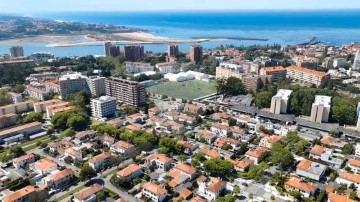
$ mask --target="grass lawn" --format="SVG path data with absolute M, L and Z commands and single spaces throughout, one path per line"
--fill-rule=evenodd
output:
M 36 144 L 37 142 L 42 141 L 47 143 L 51 142 L 51 140 L 48 134 L 47 136 L 45 136 L 29 141 L 16 145 L 12 146 L 12 147 L 8 147 L 1 152 L 0 155 L 0 156 L 5 153 L 13 147 L 18 147 L 22 147 L 25 152 L 35 148 L 37 147 Z
M 84 188 L 85 188 L 85 185 L 83 185 L 79 187 L 71 191 L 70 191 L 56 199 L 56 202 L 59 202 L 73 194 L 79 191 Z
M 162 95 L 166 95 L 169 97 L 181 98 L 185 99 L 190 100 L 207 95 L 211 94 L 216 93 L 216 82 L 208 82 L 196 80 L 189 80 L 191 81 L 177 82 L 169 82 L 154 86 L 147 88 L 147 91 L 151 93 L 161 94 Z
M 107 195 L 108 197 L 116 199 L 114 198 L 118 197 L 118 194 L 114 192 L 108 188 L 106 187 L 104 187 L 104 191 Z

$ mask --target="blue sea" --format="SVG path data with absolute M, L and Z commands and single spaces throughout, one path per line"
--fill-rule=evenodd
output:
M 291 11 L 282 11 L 202 11 L 197 12 L 193 11 L 189 12 L 184 11 L 164 12 L 74 12 L 52 13 L 36 13 L 30 16 L 49 19 L 90 23 L 100 23 L 120 25 L 144 29 L 155 35 L 173 38 L 214 37 L 251 38 L 264 38 L 269 41 L 244 41 L 232 40 L 205 42 L 201 44 L 204 48 L 213 48 L 222 45 L 232 45 L 241 46 L 275 44 L 287 45 L 307 42 L 315 35 L 321 42 L 333 45 L 338 45 L 360 41 L 360 10 L 331 10 Z M 57 56 L 80 56 L 92 54 L 103 54 L 103 47 L 99 46 L 55 47 L 46 47 L 46 44 L 16 44 L 24 47 L 25 54 L 30 54 L 37 51 L 53 52 Z M 161 52 L 166 51 L 166 44 L 149 44 L 145 46 L 145 51 Z M 0 54 L 8 53 L 8 47 L 14 44 L 0 44 Z M 188 51 L 191 44 L 180 44 L 179 46 L 182 51 Z

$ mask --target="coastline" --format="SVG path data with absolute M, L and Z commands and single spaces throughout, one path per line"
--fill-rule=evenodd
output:
M 104 34 L 70 35 L 42 35 L 31 37 L 27 37 L 16 39 L 11 39 L 1 40 L 0 44 L 45 44 L 46 47 L 61 47 L 84 46 L 102 46 L 106 42 L 110 41 L 115 44 L 164 44 L 175 43 L 179 44 L 184 43 L 196 43 L 210 41 L 223 40 L 227 39 L 215 38 L 210 39 L 208 38 L 184 39 L 179 39 L 157 36 L 141 31 L 139 32 L 130 32 L 124 33 Z

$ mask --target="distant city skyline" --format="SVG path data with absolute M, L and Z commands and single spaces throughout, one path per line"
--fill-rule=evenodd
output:
M 198 1 L 190 0 L 173 1 L 163 0 L 155 0 L 151 1 L 147 0 L 133 0 L 125 2 L 124 1 L 106 0 L 99 1 L 97 0 L 72 0 L 52 1 L 34 0 L 28 1 L 0 0 L 1 4 L 0 13 L 29 13 L 27 14 L 42 12 L 75 11 L 155 11 L 178 10 L 259 10 L 277 10 L 296 9 L 300 10 L 305 9 L 360 9 L 360 1 L 348 0 L 339 1 L 337 0 L 259 0 L 252 1 L 242 0 L 224 0 L 220 2 L 213 0 Z

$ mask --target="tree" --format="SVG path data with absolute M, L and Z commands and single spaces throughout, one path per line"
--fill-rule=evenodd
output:
M 291 152 L 283 147 L 280 143 L 274 143 L 271 148 L 270 153 L 271 153 L 270 160 L 273 163 L 278 163 L 281 168 L 285 170 L 286 169 L 287 169 L 291 166 L 292 166 L 295 160 Z
M 299 200 L 302 198 L 302 194 L 298 191 L 293 190 L 293 191 L 290 192 L 290 195 Z
M 73 158 L 70 156 L 68 156 L 64 158 L 64 162 L 68 164 L 70 164 L 74 162 Z
M 184 146 L 180 144 L 177 144 L 177 141 L 175 139 L 171 138 L 162 138 L 159 143 L 160 148 L 159 151 L 161 148 L 161 153 L 173 155 L 171 154 L 179 154 L 183 153 L 184 149 Z
M 213 158 L 208 160 L 207 160 L 203 163 L 205 171 L 211 175 L 219 177 L 228 175 L 229 174 L 233 171 L 233 164 L 230 162 L 229 161 L 218 158 Z
M 39 190 L 41 191 L 37 191 L 30 193 L 28 198 L 27 201 L 31 202 L 35 201 L 39 202 L 43 201 L 47 201 L 48 198 L 49 200 L 49 196 L 48 191 L 44 190 Z
M 96 198 L 97 202 L 101 202 L 104 198 L 103 192 L 97 192 L 96 194 Z
M 218 79 L 217 82 L 216 88 L 218 93 L 224 95 L 224 97 L 228 96 L 229 95 L 233 96 L 242 94 L 246 94 L 246 90 L 241 80 L 235 77 L 230 77 L 226 79 L 224 78 Z
M 77 115 L 72 115 L 74 116 L 70 116 L 68 120 L 67 121 L 67 122 L 66 126 L 69 127 L 74 128 L 76 130 L 80 130 L 86 127 L 88 123 L 88 122 L 84 117 Z
M 277 171 L 279 172 L 277 172 L 270 177 L 269 182 L 270 180 L 270 185 L 280 186 L 284 186 L 283 185 L 286 179 L 286 175 L 281 172 Z
M 273 96 L 271 92 L 266 91 L 262 91 L 262 92 L 257 93 L 255 99 L 255 103 L 257 107 L 262 108 L 270 108 L 272 96 Z
M 97 172 L 91 167 L 87 164 L 84 164 L 80 171 L 80 172 L 79 176 L 81 181 L 85 181 L 90 179 L 96 176 L 97 174 Z
M 36 112 L 32 112 L 28 114 L 24 117 L 23 121 L 24 123 L 28 123 L 36 121 L 41 121 L 41 120 L 43 117 L 41 113 Z
M 238 125 L 237 124 L 237 120 L 231 117 L 228 119 L 228 123 L 230 127 Z
M 267 163 L 262 163 L 264 164 L 255 165 L 251 165 L 248 172 L 248 177 L 249 177 L 255 180 L 256 181 L 260 180 L 263 176 L 265 172 L 265 170 L 269 167 L 265 164 Z
M 178 158 L 181 162 L 185 162 L 187 158 L 185 155 L 179 155 Z
M 337 96 L 332 99 L 332 119 L 340 124 L 355 124 L 356 114 L 356 106 L 357 104 L 352 98 L 343 96 Z
M 14 91 L 17 93 L 23 93 L 24 92 L 26 88 L 25 85 L 20 84 L 16 84 L 14 88 Z
M 346 155 L 351 154 L 352 154 L 352 153 L 354 149 L 352 144 L 348 144 L 344 145 L 342 152 L 342 154 Z
M 237 195 L 238 194 L 240 193 L 240 189 L 239 186 L 235 185 L 233 189 L 233 193 Z
M 1 90 L 0 88 L 0 106 L 2 106 L 6 105 L 11 104 L 11 98 L 9 94 L 8 95 L 8 90 L 6 88 L 2 88 Z

